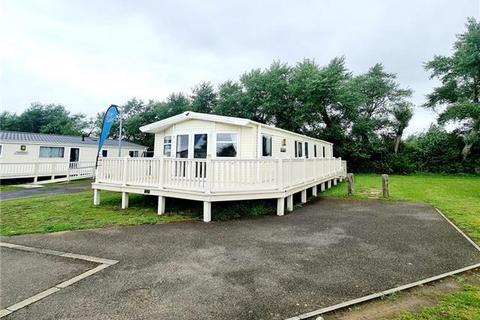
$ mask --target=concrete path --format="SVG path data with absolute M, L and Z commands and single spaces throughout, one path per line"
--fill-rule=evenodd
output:
M 44 195 L 59 194 L 73 193 L 81 191 L 90 190 L 92 181 L 88 179 L 81 181 L 77 181 L 70 183 L 63 183 L 52 185 L 46 185 L 40 188 L 23 189 L 2 191 L 0 193 L 0 199 L 3 200 L 21 198 L 40 196 Z
M 283 217 L 271 216 L 256 219 L 206 223 L 185 223 L 150 225 L 8 237 L 2 237 L 0 241 L 119 260 L 116 264 L 50 296 L 8 315 L 5 319 L 283 319 L 348 300 L 451 271 L 480 262 L 480 253 L 429 205 L 418 203 L 382 201 L 346 201 L 321 199 L 317 203 L 308 205 Z M 30 276 L 33 283 L 44 270 L 44 262 L 37 268 L 30 262 L 28 274 L 22 273 L 24 283 Z M 10 253 L 1 258 L 6 259 L 11 269 L 23 270 L 25 266 Z M 0 287 L 15 280 L 15 274 L 5 272 L 2 267 Z M 64 269 L 58 262 L 55 268 Z

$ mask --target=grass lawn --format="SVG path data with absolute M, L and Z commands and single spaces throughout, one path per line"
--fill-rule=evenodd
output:
M 403 176 L 389 175 L 390 200 L 403 200 L 428 202 L 439 209 L 475 241 L 480 244 L 480 176 L 421 175 Z M 436 306 L 424 308 L 420 313 L 405 312 L 394 320 L 432 320 L 443 319 L 468 320 L 473 319 L 480 320 L 480 285 L 462 284 L 462 290 L 452 293 L 446 294 L 439 292 L 440 301 Z M 339 187 L 330 189 L 322 195 L 328 196 L 359 199 L 374 198 L 381 198 L 381 175 L 360 174 L 355 176 L 354 195 L 349 197 L 346 193 L 346 184 L 342 183 Z M 404 292 L 399 294 L 409 294 Z
M 41 233 L 68 230 L 95 228 L 117 225 L 130 225 L 189 220 L 196 218 L 187 214 L 169 214 L 160 216 L 156 215 L 156 204 L 152 200 L 141 195 L 130 194 L 130 209 L 120 210 L 121 194 L 112 192 L 102 191 L 100 206 L 92 206 L 92 191 L 83 191 L 78 193 L 59 195 L 45 196 L 41 198 L 34 197 L 21 199 L 3 200 L 0 204 L 0 235 L 15 235 L 31 233 Z
M 2 185 L 4 184 L 0 185 L 0 191 L 4 191 L 17 190 L 21 189 L 21 188 L 14 185 Z

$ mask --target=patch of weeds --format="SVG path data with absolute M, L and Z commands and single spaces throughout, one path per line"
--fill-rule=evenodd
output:
M 397 300 L 400 296 L 401 295 L 397 292 L 392 292 L 394 293 L 389 294 L 384 297 L 385 300 L 388 301 L 392 302 Z

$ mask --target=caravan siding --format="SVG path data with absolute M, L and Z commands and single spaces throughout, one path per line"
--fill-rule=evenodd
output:
M 172 151 L 171 156 L 175 157 L 176 139 L 176 135 L 187 134 L 199 134 L 204 133 L 208 135 L 208 142 L 207 146 L 209 155 L 210 154 L 214 159 L 216 155 L 216 133 L 236 133 L 238 138 L 237 145 L 237 158 L 255 158 L 257 148 L 256 127 L 246 127 L 209 121 L 192 119 L 176 124 L 165 130 L 155 134 L 154 151 L 154 157 L 161 157 L 164 153 L 164 136 L 170 136 L 172 140 Z M 193 147 L 193 142 L 191 138 L 189 142 Z
M 69 162 L 70 158 L 70 148 L 79 148 L 79 162 L 94 162 L 96 157 L 97 150 L 97 146 L 79 146 L 71 145 L 49 144 L 31 144 L 7 142 L 0 142 L 2 148 L 0 156 L 0 162 L 7 163 L 17 163 L 40 162 L 56 162 L 60 163 Z M 40 146 L 51 147 L 63 147 L 63 157 L 40 157 Z M 104 146 L 103 150 L 107 150 L 108 157 L 118 157 L 118 147 L 110 146 Z M 122 156 L 128 156 L 130 150 L 138 150 L 140 154 L 145 149 L 135 149 L 126 147 L 122 147 Z M 21 146 L 25 146 L 25 150 L 21 150 Z
M 303 158 L 305 155 L 305 141 L 308 145 L 308 152 L 309 158 L 314 158 L 314 146 L 317 145 L 317 158 L 323 158 L 323 152 L 322 148 L 325 148 L 325 158 L 333 157 L 332 150 L 332 145 L 331 143 L 293 133 L 277 130 L 267 127 L 261 126 L 261 132 L 272 137 L 272 157 L 277 158 L 295 158 L 295 141 L 301 142 L 303 147 L 302 152 Z M 285 146 L 282 145 L 285 138 Z M 282 152 L 282 146 L 286 151 Z

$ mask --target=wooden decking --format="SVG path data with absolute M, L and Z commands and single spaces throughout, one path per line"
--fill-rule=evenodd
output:
M 312 188 L 315 194 L 319 185 L 321 190 L 327 188 L 346 176 L 346 162 L 338 158 L 290 159 L 191 159 L 161 158 L 108 158 L 101 161 L 96 173 L 96 181 L 92 185 L 95 204 L 99 204 L 99 190 L 106 190 L 122 192 L 122 207 L 128 207 L 128 193 L 134 193 L 147 194 L 159 196 L 159 214 L 164 213 L 164 197 L 180 198 L 193 200 L 204 201 L 204 220 L 209 221 L 211 202 L 220 201 L 278 198 L 277 214 L 282 215 L 286 199 L 287 209 L 291 209 L 289 203 L 293 194 L 299 192 L 305 192 L 306 199 L 306 189 Z

